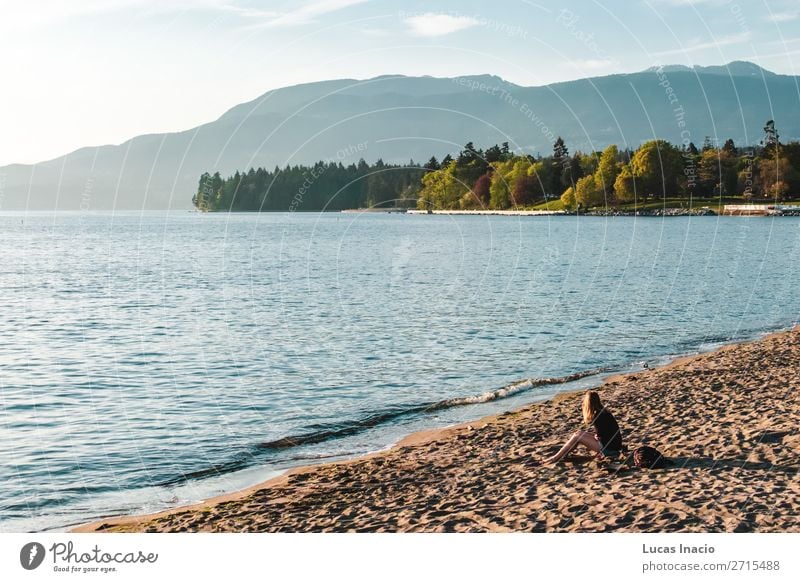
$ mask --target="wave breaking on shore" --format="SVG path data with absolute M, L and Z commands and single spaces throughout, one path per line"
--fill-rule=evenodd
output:
M 228 461 L 214 464 L 198 470 L 182 474 L 157 484 L 161 486 L 172 486 L 192 480 L 208 478 L 246 469 L 264 460 L 265 456 L 277 452 L 355 435 L 365 430 L 409 416 L 428 414 L 456 407 L 475 405 L 511 397 L 538 387 L 563 384 L 612 371 L 611 367 L 600 367 L 562 376 L 525 379 L 511 383 L 501 388 L 474 395 L 447 399 L 403 407 L 395 407 L 372 413 L 349 421 L 312 425 L 308 426 L 306 431 L 257 444 L 232 456 Z M 322 454 L 322 458 L 337 456 Z M 295 457 L 301 459 L 307 457 Z
M 459 397 L 405 407 L 397 407 L 343 423 L 315 425 L 310 431 L 265 442 L 258 445 L 260 450 L 278 450 L 322 442 L 351 435 L 370 428 L 410 415 L 430 413 L 451 408 L 485 403 L 510 397 L 543 386 L 564 384 L 611 371 L 609 367 L 600 367 L 562 376 L 526 379 L 515 382 L 498 389 L 470 396 Z

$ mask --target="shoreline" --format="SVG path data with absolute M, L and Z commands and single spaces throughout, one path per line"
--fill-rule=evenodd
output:
M 507 475 L 522 489 L 533 480 L 539 488 L 559 490 L 570 472 L 600 472 L 602 478 L 623 481 L 668 475 L 673 470 L 612 472 L 602 462 L 565 463 L 556 467 L 542 467 L 531 463 L 531 455 L 544 456 L 580 425 L 579 400 L 582 390 L 559 393 L 549 400 L 521 406 L 513 410 L 455 425 L 412 433 L 390 448 L 354 458 L 296 468 L 256 485 L 189 505 L 149 514 L 105 518 L 72 528 L 70 532 L 126 531 L 613 531 L 660 531 L 629 517 L 600 529 L 573 519 L 572 525 L 556 524 L 557 508 L 575 496 L 560 497 L 557 505 L 546 495 L 529 500 L 530 509 L 538 509 L 542 515 L 534 522 L 518 519 L 517 526 L 505 524 L 519 513 L 518 500 L 508 496 L 505 508 L 490 502 L 487 512 L 503 514 L 499 522 L 477 519 L 469 509 L 483 505 L 480 494 L 463 503 L 465 483 L 481 482 L 480 475 L 463 463 L 452 464 L 454 453 L 476 458 L 476 467 L 490 467 L 505 460 L 516 468 Z M 692 456 L 710 445 L 696 442 L 687 451 L 642 432 L 641 427 L 630 427 L 633 413 L 648 396 L 648 385 L 658 378 L 675 374 L 703 378 L 709 374 L 707 368 L 721 360 L 729 378 L 710 387 L 719 396 L 747 380 L 740 372 L 730 375 L 730 368 L 743 365 L 748 372 L 759 364 L 767 377 L 777 370 L 776 365 L 764 365 L 763 354 L 772 354 L 776 345 L 800 358 L 800 325 L 790 330 L 771 333 L 759 339 L 722 346 L 712 351 L 681 357 L 654 369 L 608 376 L 597 390 L 619 418 L 631 450 L 641 441 L 655 445 L 667 455 L 681 460 L 678 466 L 693 474 L 692 482 L 706 472 L 745 471 L 750 462 L 765 474 L 764 481 L 784 480 L 797 471 L 800 441 L 788 430 L 775 430 L 762 422 L 758 429 L 779 445 L 788 458 L 764 451 L 754 461 L 740 449 L 734 460 Z M 785 514 L 776 519 L 784 526 L 776 528 L 768 519 L 759 524 L 734 519 L 735 512 L 725 511 L 725 519 L 711 511 L 710 515 L 723 520 L 698 529 L 694 523 L 682 523 L 680 528 L 666 531 L 786 531 Z M 364 500 L 353 490 L 395 490 L 400 482 L 426 482 L 433 472 L 438 487 L 407 499 L 398 491 L 387 497 L 384 491 L 370 502 L 369 510 L 352 513 L 346 506 Z M 767 409 L 789 402 L 795 419 L 800 411 L 798 397 L 786 398 L 789 386 L 800 387 L 800 372 L 779 367 L 789 384 L 780 394 L 760 395 L 769 401 Z M 534 443 L 503 457 L 495 451 L 498 445 L 508 445 L 520 431 L 529 431 Z M 700 384 L 688 390 L 673 384 L 671 406 L 696 398 L 695 389 L 709 391 Z M 443 502 L 438 491 L 448 483 L 455 497 L 441 509 L 425 510 L 431 500 Z M 663 425 L 680 435 L 687 428 L 685 416 L 672 414 Z M 793 501 L 786 507 L 789 519 L 800 510 L 800 484 L 789 487 Z M 732 505 L 751 498 L 760 491 L 756 486 L 753 491 L 737 492 Z M 424 507 L 409 517 L 407 506 L 415 503 Z M 787 522 L 791 531 L 800 531 L 800 520 Z M 487 447 L 480 437 L 491 434 L 493 446 Z M 592 481 L 574 474 L 591 490 Z M 444 464 L 448 480 L 439 475 Z M 777 420 L 782 427 L 791 416 Z M 759 358 L 742 357 L 756 351 Z M 612 499 L 622 493 L 612 490 Z M 724 478 L 716 487 L 726 486 Z M 724 490 L 715 496 L 724 499 Z M 282 517 L 288 512 L 297 518 Z

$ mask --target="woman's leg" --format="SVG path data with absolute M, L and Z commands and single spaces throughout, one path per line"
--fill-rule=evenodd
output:
M 601 452 L 601 446 L 594 434 L 591 432 L 581 430 L 576 432 L 555 455 L 545 460 L 544 463 L 554 463 L 560 461 L 579 445 L 583 445 L 593 452 Z

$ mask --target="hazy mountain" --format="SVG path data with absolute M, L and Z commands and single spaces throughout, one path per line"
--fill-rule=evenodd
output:
M 444 79 L 428 77 L 383 76 L 367 80 L 344 79 L 299 85 L 271 91 L 252 101 L 235 106 L 217 120 L 183 132 L 139 136 L 119 145 L 83 148 L 60 158 L 33 165 L 13 165 L 0 168 L 0 209 L 92 209 L 189 208 L 202 171 L 219 171 L 225 175 L 254 166 L 274 167 L 333 158 L 347 164 L 360 158 L 400 162 L 453 153 L 469 140 L 481 147 L 508 140 L 512 148 L 536 154 L 550 152 L 555 136 L 562 135 L 571 151 L 599 149 L 610 143 L 633 147 L 654 136 L 680 143 L 686 136 L 699 146 L 706 135 L 721 140 L 732 137 L 739 146 L 760 141 L 765 120 L 774 119 L 784 141 L 800 137 L 800 78 L 765 71 L 752 63 L 735 62 L 726 66 L 694 67 L 670 66 L 657 70 L 584 79 L 538 87 L 522 87 L 489 75 Z

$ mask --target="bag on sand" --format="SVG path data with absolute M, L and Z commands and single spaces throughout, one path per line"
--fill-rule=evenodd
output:
M 635 467 L 640 468 L 654 469 L 659 468 L 663 468 L 670 464 L 670 461 L 659 451 L 653 447 L 645 445 L 637 447 L 633 452 L 633 463 Z

